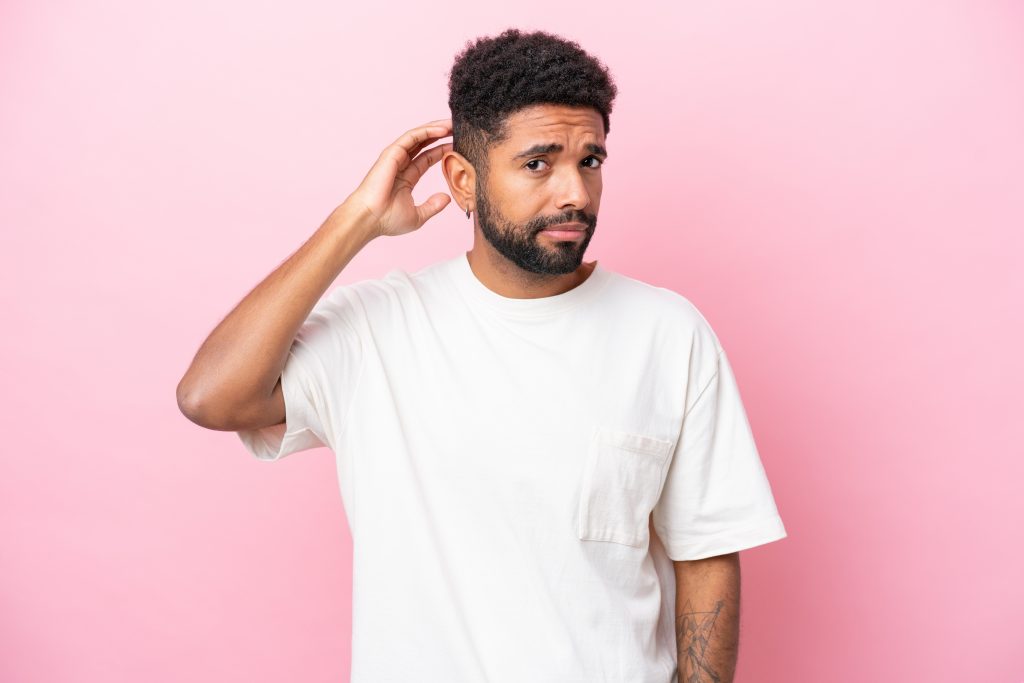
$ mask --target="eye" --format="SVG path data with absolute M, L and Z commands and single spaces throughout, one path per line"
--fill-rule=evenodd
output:
M 530 165 L 532 164 L 547 163 L 544 159 L 533 159 L 523 165 L 528 169 L 535 172 L 541 169 Z M 604 162 L 601 158 L 592 155 L 586 158 L 584 161 L 593 161 L 598 163 L 595 165 L 590 165 L 589 168 L 596 169 L 600 168 Z

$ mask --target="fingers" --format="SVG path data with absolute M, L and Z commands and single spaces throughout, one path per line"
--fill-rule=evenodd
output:
M 414 145 L 411 150 L 407 150 L 410 159 L 420 152 L 425 147 L 440 138 L 452 135 L 451 120 L 450 118 L 448 119 L 440 119 L 440 125 L 447 128 L 444 134 L 437 136 L 429 137 Z
M 405 151 L 409 159 L 413 158 L 423 147 L 431 142 L 451 134 L 452 123 L 450 117 L 433 121 L 409 130 L 394 141 L 390 147 L 396 147 Z
M 429 198 L 422 204 L 416 207 L 416 211 L 418 216 L 418 227 L 423 225 L 425 222 L 445 208 L 451 202 L 451 197 L 443 193 L 436 193 Z
M 444 143 L 430 148 L 417 156 L 398 176 L 398 180 L 406 182 L 410 186 L 414 186 L 427 170 L 432 165 L 441 159 L 445 153 L 453 148 L 453 143 Z
M 389 188 L 399 174 L 407 168 L 414 157 L 425 146 L 452 133 L 452 122 L 451 117 L 430 122 L 409 130 L 381 151 L 380 155 L 367 174 L 364 182 Z

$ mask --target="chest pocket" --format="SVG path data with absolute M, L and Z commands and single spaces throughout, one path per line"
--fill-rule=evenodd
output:
M 660 494 L 673 442 L 641 434 L 628 432 L 602 426 L 597 428 L 590 443 L 581 484 L 578 512 L 578 536 L 581 540 L 608 541 L 640 547 L 649 541 L 649 516 Z

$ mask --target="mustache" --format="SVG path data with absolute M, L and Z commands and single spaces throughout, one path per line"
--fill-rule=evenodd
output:
M 579 212 L 578 213 L 554 217 L 538 219 L 531 221 L 531 227 L 534 232 L 539 232 L 552 225 L 574 222 L 578 222 L 584 224 L 588 230 L 593 230 L 596 224 L 597 217 Z

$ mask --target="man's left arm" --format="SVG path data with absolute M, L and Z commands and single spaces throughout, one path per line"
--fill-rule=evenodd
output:
M 740 568 L 739 551 L 692 561 L 674 561 L 676 584 L 676 613 L 675 620 L 680 682 L 695 682 L 732 683 L 738 654 L 740 594 Z

